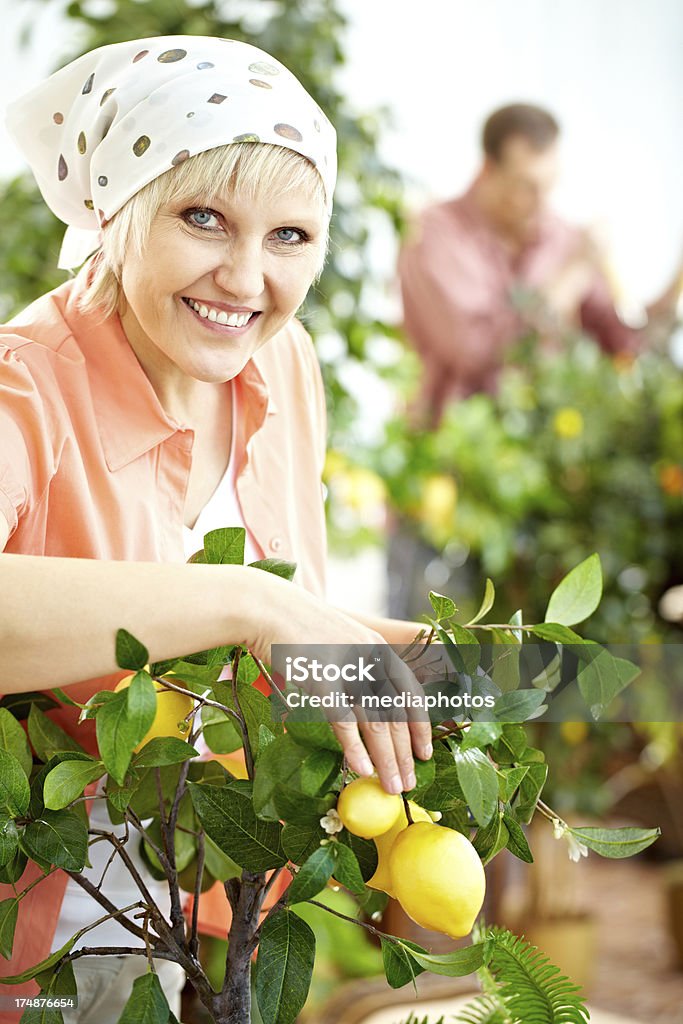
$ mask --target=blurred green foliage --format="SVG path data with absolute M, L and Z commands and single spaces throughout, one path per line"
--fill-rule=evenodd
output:
M 681 640 L 681 630 L 663 622 L 657 615 L 657 602 L 665 588 L 683 581 L 683 376 L 666 354 L 649 350 L 636 358 L 605 355 L 592 341 L 579 337 L 568 339 L 563 352 L 547 352 L 528 337 L 503 371 L 497 396 L 479 394 L 451 406 L 437 431 L 417 432 L 403 415 L 388 423 L 385 435 L 367 462 L 386 487 L 389 506 L 398 514 L 406 531 L 430 545 L 443 561 L 445 577 L 453 567 L 468 565 L 473 581 L 492 575 L 507 614 L 521 606 L 534 620 L 543 615 L 547 596 L 562 575 L 593 551 L 599 552 L 605 575 L 605 595 L 599 609 L 586 627 L 595 638 L 608 642 L 633 642 L 660 639 Z M 456 574 L 447 592 L 461 603 Z
M 330 257 L 321 280 L 308 298 L 302 317 L 314 337 L 326 336 L 326 344 L 319 349 L 327 391 L 331 439 L 343 438 L 355 420 L 356 402 L 339 367 L 362 363 L 371 370 L 370 342 L 379 336 L 396 337 L 396 330 L 374 319 L 368 291 L 369 236 L 373 225 L 381 224 L 392 234 L 402 227 L 401 181 L 397 173 L 383 165 L 377 154 L 377 140 L 384 114 L 352 111 L 337 83 L 337 72 L 345 65 L 344 38 L 345 20 L 334 0 L 111 0 L 92 2 L 78 0 L 67 5 L 64 16 L 74 21 L 76 50 L 61 55 L 59 66 L 89 50 L 105 44 L 154 35 L 189 34 L 215 35 L 253 42 L 287 65 L 316 99 L 337 129 L 339 144 L 339 175 L 331 233 Z M 64 228 L 45 206 L 28 173 L 5 185 L 0 198 L 0 233 L 4 242 L 0 256 L 0 314 L 4 320 L 67 277 L 55 267 Z M 63 6 L 60 0 L 43 0 L 45 7 Z

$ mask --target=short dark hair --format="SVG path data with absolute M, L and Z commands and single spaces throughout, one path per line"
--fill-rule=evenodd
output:
M 559 125 L 554 116 L 542 108 L 531 104 L 515 103 L 496 110 L 488 117 L 484 125 L 482 135 L 482 146 L 486 155 L 497 162 L 501 159 L 504 144 L 511 137 L 523 137 L 538 151 L 544 150 L 555 142 L 559 133 Z

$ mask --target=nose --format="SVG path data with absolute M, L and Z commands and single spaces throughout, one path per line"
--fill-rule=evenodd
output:
M 214 273 L 214 279 L 218 287 L 238 304 L 245 304 L 262 295 L 265 284 L 264 254 L 260 239 L 247 240 L 240 241 L 234 240 L 226 247 L 221 260 Z

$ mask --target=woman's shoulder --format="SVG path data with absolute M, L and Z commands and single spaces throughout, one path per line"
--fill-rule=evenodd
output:
M 11 352 L 23 362 L 29 365 L 37 365 L 49 363 L 59 358 L 73 358 L 73 352 L 68 343 L 73 341 L 73 330 L 66 317 L 66 311 L 74 282 L 69 280 L 52 291 L 36 299 L 5 324 L 0 325 L 0 346 L 6 351 Z

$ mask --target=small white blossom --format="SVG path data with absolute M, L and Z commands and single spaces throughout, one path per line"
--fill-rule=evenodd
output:
M 567 827 L 564 822 L 557 818 L 552 819 L 554 838 L 559 840 L 563 838 L 567 829 Z
M 566 836 L 568 844 L 568 854 L 570 859 L 575 862 L 579 861 L 581 857 L 588 857 L 588 849 L 584 844 L 580 842 L 568 831 Z
M 574 862 L 578 862 L 580 858 L 588 856 L 588 848 L 582 843 L 577 840 L 571 832 L 566 824 L 556 817 L 552 819 L 554 837 L 559 840 L 565 838 L 568 845 L 568 857 Z
M 331 808 L 327 812 L 320 820 L 320 825 L 328 835 L 333 835 L 341 831 L 344 826 L 335 808 Z

